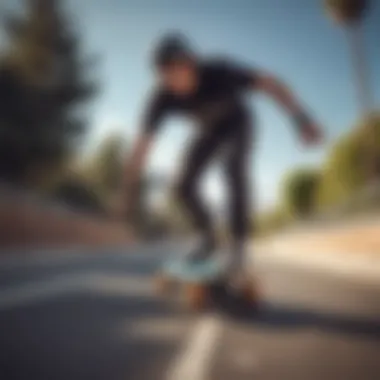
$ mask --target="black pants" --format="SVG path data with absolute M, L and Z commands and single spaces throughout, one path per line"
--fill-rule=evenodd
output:
M 208 211 L 199 194 L 199 182 L 205 170 L 216 154 L 221 154 L 229 198 L 229 223 L 233 240 L 237 243 L 242 243 L 247 236 L 251 209 L 249 200 L 250 196 L 249 182 L 249 160 L 252 143 L 252 127 L 250 123 L 240 122 L 235 124 L 230 123 L 214 128 L 206 129 L 195 140 L 190 147 L 178 188 L 178 194 L 190 215 L 195 226 L 205 238 L 215 240 L 214 224 Z

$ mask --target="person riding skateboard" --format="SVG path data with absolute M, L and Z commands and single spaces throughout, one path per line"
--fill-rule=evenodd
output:
M 153 64 L 158 81 L 152 93 L 144 113 L 141 131 L 134 146 L 126 170 L 125 190 L 126 208 L 133 203 L 133 190 L 140 178 L 145 166 L 146 158 L 165 117 L 174 114 L 182 114 L 194 119 L 198 127 L 197 135 L 189 147 L 185 166 L 177 186 L 177 195 L 188 212 L 201 237 L 201 243 L 187 255 L 187 260 L 198 262 L 206 259 L 215 252 L 217 245 L 215 226 L 198 192 L 199 182 L 203 173 L 216 153 L 220 151 L 229 192 L 229 222 L 232 236 L 231 259 L 231 268 L 236 273 L 242 273 L 245 244 L 248 238 L 251 215 L 250 158 L 254 140 L 254 120 L 245 102 L 246 94 L 261 92 L 268 95 L 287 111 L 294 123 L 297 132 L 306 144 L 315 144 L 321 140 L 322 135 L 319 127 L 285 84 L 273 75 L 237 63 L 231 59 L 201 57 L 192 47 L 186 38 L 180 34 L 170 34 L 163 37 L 153 53 Z

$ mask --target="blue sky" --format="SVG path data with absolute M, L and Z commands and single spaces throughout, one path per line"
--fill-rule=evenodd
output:
M 91 146 L 96 146 L 111 131 L 118 130 L 130 138 L 136 134 L 139 124 L 139 116 L 147 94 L 152 84 L 152 77 L 149 65 L 149 54 L 153 43 L 161 33 L 170 30 L 180 30 L 186 33 L 203 54 L 214 53 L 225 53 L 245 63 L 276 73 L 290 85 L 326 129 L 330 142 L 353 125 L 357 116 L 356 98 L 352 78 L 352 67 L 345 35 L 326 18 L 320 0 L 110 0 L 68 0 L 69 9 L 82 32 L 85 50 L 101 54 L 102 59 L 97 70 L 103 85 L 103 90 L 91 110 L 91 120 L 93 127 Z M 257 205 L 262 209 L 273 205 L 277 199 L 280 180 L 286 171 L 298 165 L 320 163 L 329 145 L 308 151 L 301 146 L 292 130 L 292 126 L 287 116 L 270 101 L 258 95 L 253 95 L 251 105 L 257 114 L 259 135 L 256 152 L 252 157 L 252 172 L 256 179 Z M 172 121 L 165 127 L 149 162 L 149 171 L 159 170 L 169 175 L 174 174 L 180 169 L 181 152 L 192 131 L 183 119 Z M 365 35 L 375 97 L 378 106 L 380 95 L 380 58 L 380 48 L 378 42 L 380 34 L 380 2 L 374 2 L 373 9 L 365 24 Z M 219 172 L 215 170 L 210 173 L 205 184 L 205 190 L 210 200 L 219 203 L 223 195 Z M 5 5 L 16 5 L 15 0 L 5 0 Z

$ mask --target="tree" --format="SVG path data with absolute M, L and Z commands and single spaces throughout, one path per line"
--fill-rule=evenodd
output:
M 94 187 L 99 194 L 104 198 L 112 197 L 120 188 L 122 184 L 124 164 L 124 157 L 125 141 L 118 135 L 111 135 L 106 138 L 98 148 L 96 152 L 84 166 L 81 170 L 83 174 Z
M 0 64 L 0 177 L 9 181 L 38 187 L 63 167 L 69 157 L 78 149 L 87 129 L 81 107 L 94 95 L 96 86 L 87 76 L 91 64 L 85 57 L 81 57 L 79 39 L 64 14 L 57 0 L 25 0 L 26 10 L 24 17 L 8 16 L 6 26 L 9 42 L 9 48 L 5 53 Z
M 372 152 L 376 154 L 371 159 L 378 178 L 380 175 L 380 115 L 375 114 L 368 118 L 364 118 L 359 124 L 359 128 L 354 128 L 347 134 L 337 141 L 329 154 L 322 170 L 321 185 L 318 192 L 318 203 L 320 208 L 324 208 L 338 204 L 347 200 L 367 185 L 368 173 L 366 164 L 368 149 L 368 129 L 374 131 L 372 142 L 373 147 Z
M 285 179 L 283 187 L 283 200 L 286 211 L 290 213 L 290 215 L 298 217 L 306 217 L 311 215 L 315 210 L 315 199 L 320 181 L 320 175 L 319 170 L 307 168 L 300 168 L 291 172 Z
M 356 77 L 358 98 L 362 113 L 362 119 L 371 115 L 373 104 L 373 98 L 370 86 L 369 75 L 369 71 L 367 67 L 364 50 L 364 45 L 361 27 L 364 18 L 370 6 L 370 0 L 325 0 L 325 5 L 328 12 L 337 23 L 345 28 L 346 32 L 352 52 L 352 60 Z M 372 129 L 373 123 L 365 123 L 368 127 L 366 131 L 367 135 L 366 142 L 367 147 L 363 164 L 366 168 L 367 172 L 367 182 L 377 182 L 379 175 L 375 158 L 377 155 L 376 147 L 373 145 L 373 141 L 376 137 L 376 131 Z
M 352 59 L 356 76 L 358 98 L 363 114 L 365 114 L 371 110 L 372 105 L 372 96 L 369 84 L 368 76 L 368 71 L 365 58 L 363 41 L 362 37 L 361 26 L 362 21 L 369 7 L 370 0 L 324 0 L 325 6 L 328 13 L 333 19 L 333 20 L 346 29 L 346 33 L 352 50 Z

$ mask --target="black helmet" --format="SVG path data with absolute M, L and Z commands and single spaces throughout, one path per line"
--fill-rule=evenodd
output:
M 173 62 L 179 59 L 185 59 L 183 58 L 191 59 L 194 57 L 194 53 L 187 39 L 182 34 L 176 33 L 172 33 L 163 37 L 158 43 L 154 51 L 153 62 L 155 67 L 162 67 L 168 65 Z

